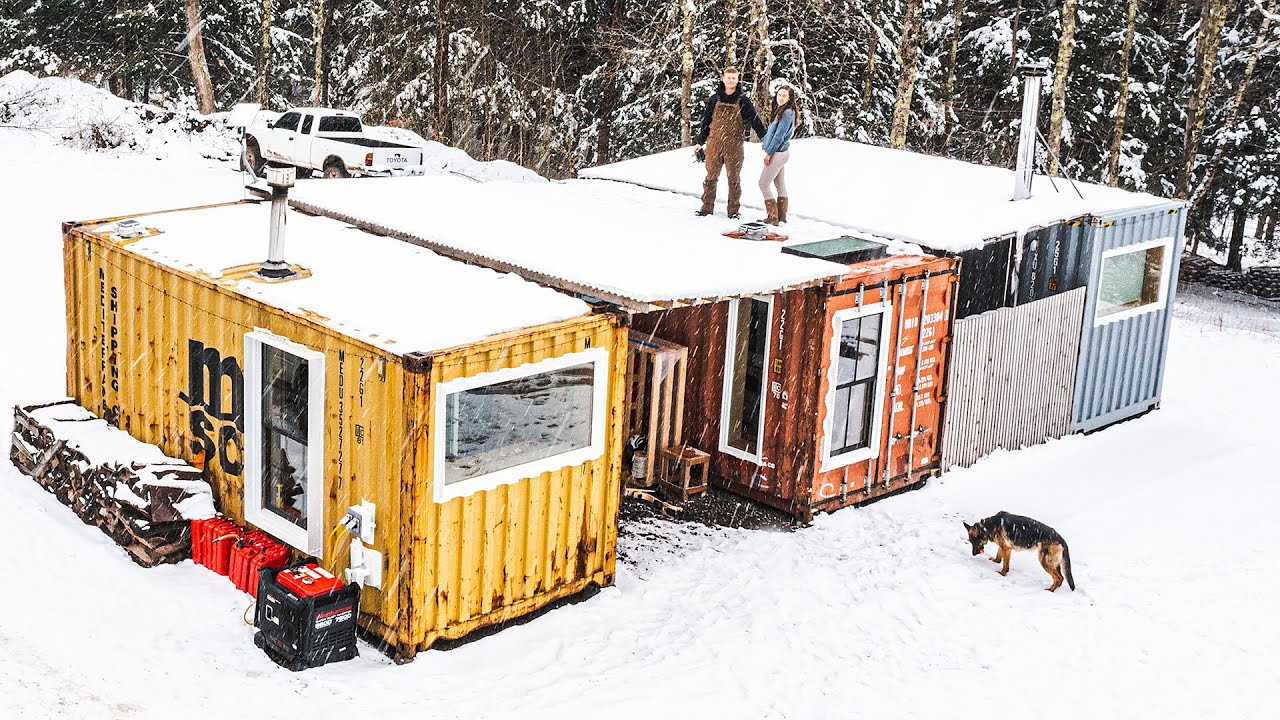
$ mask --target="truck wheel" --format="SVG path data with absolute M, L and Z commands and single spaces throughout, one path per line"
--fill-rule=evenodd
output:
M 299 166 L 296 166 L 296 177 L 299 179 L 307 179 L 312 177 L 313 173 L 313 169 Z
M 258 142 L 254 138 L 249 137 L 246 144 L 245 156 L 242 161 L 243 169 L 253 173 L 255 175 L 261 177 L 265 166 L 265 161 L 262 156 Z
M 342 162 L 331 160 L 324 165 L 324 177 L 327 179 L 337 179 L 351 177 Z

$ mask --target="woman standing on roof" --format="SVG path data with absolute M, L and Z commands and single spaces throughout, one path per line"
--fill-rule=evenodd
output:
M 773 119 L 761 141 L 764 154 L 764 166 L 759 181 L 759 186 L 764 197 L 767 215 L 761 222 L 776 225 L 787 221 L 788 200 L 785 182 L 785 166 L 789 158 L 789 145 L 795 130 L 797 119 L 795 94 L 791 86 L 784 83 L 776 89 Z M 778 193 L 775 200 L 774 187 Z

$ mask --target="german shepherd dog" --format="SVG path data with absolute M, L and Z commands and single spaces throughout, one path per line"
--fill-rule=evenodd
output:
M 1001 576 L 1008 575 L 1011 551 L 1025 549 L 1037 551 L 1041 565 L 1054 581 L 1046 590 L 1052 592 L 1059 588 L 1065 578 L 1070 588 L 1074 591 L 1075 587 L 1067 543 L 1054 529 L 1033 519 L 1001 511 L 994 516 L 978 521 L 972 525 L 964 523 L 974 556 L 983 554 L 986 542 L 996 543 L 999 549 L 996 557 L 991 558 L 992 562 L 1002 563 Z

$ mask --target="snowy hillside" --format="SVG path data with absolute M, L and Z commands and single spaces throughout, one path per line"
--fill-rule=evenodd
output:
M 622 527 L 617 584 L 593 597 L 449 651 L 430 651 L 399 667 L 363 644 L 360 659 L 297 674 L 280 669 L 255 648 L 241 616 L 250 600 L 223 579 L 189 562 L 145 570 L 7 463 L 0 463 L 0 524 L 6 531 L 5 591 L 0 600 L 0 718 L 162 718 L 267 717 L 305 711 L 309 717 L 552 718 L 927 718 L 1034 714 L 1046 718 L 1240 718 L 1272 716 L 1280 680 L 1280 580 L 1273 571 L 1280 488 L 1273 467 L 1280 389 L 1280 309 L 1264 304 L 1244 307 L 1199 293 L 1183 295 L 1175 322 L 1162 409 L 1106 431 L 995 456 L 904 496 L 818 518 L 812 527 L 789 533 L 714 528 L 656 520 L 627 521 Z M 9 428 L 11 405 L 63 396 L 65 341 L 61 221 L 238 199 L 243 192 L 222 140 L 148 132 L 145 119 L 121 120 L 136 141 L 105 152 L 70 147 L 60 134 L 0 128 L 0 153 L 14 169 L 0 176 L 10 235 L 0 248 L 0 425 Z M 971 557 L 961 524 L 1003 509 L 1043 519 L 1069 540 L 1078 591 L 1042 592 L 1049 579 L 1029 553 L 1016 554 L 1006 578 L 984 557 Z

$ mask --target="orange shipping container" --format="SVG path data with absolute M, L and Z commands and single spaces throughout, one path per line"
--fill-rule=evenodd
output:
M 689 443 L 711 453 L 711 473 L 714 484 L 785 511 L 806 522 L 816 512 L 862 503 L 917 485 L 938 472 L 948 350 L 952 326 L 957 264 L 954 259 L 900 255 L 856 263 L 835 283 L 758 297 L 636 315 L 632 336 L 650 335 L 689 347 L 685 405 L 685 428 Z

